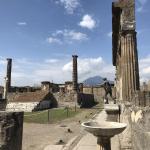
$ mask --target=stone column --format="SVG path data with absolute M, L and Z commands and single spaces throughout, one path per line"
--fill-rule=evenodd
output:
M 139 90 L 140 87 L 139 82 L 139 71 L 138 60 L 137 49 L 136 36 L 136 32 L 134 31 L 123 31 L 121 34 L 121 55 L 122 59 L 121 63 L 122 73 L 121 71 L 122 81 L 122 96 L 123 100 L 127 101 L 131 101 L 136 90 Z
M 6 79 L 7 85 L 6 90 L 9 92 L 11 92 L 11 77 L 12 63 L 12 59 L 11 58 L 7 58 L 7 68 Z
M 78 92 L 78 75 L 77 64 L 77 60 L 78 56 L 76 55 L 71 56 L 73 57 L 73 71 L 72 76 L 73 86 L 73 90 L 74 92 Z
M 8 87 L 8 80 L 5 76 L 4 81 L 4 86 L 3 99 L 7 99 Z
M 0 150 L 21 150 L 22 148 L 22 141 L 23 125 L 23 112 L 12 112 L 0 111 Z

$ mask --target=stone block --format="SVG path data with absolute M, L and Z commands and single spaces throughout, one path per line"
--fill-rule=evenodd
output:
M 0 111 L 0 150 L 21 150 L 22 148 L 22 140 L 23 124 L 23 112 L 12 112 Z

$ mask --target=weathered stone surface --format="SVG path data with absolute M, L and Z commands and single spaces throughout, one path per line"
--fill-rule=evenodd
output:
M 96 87 L 83 87 L 83 93 L 89 94 L 93 94 L 94 95 L 94 99 L 99 102 L 101 102 L 102 101 L 103 103 L 103 98 L 105 95 L 105 91 L 103 87 L 99 87 L 95 86 Z M 115 99 L 116 95 L 116 91 L 114 87 L 112 87 L 112 95 Z
M 23 112 L 9 112 L 1 111 L 0 114 L 0 132 L 1 130 L 0 135 L 0 150 L 21 150 L 22 148 L 22 140 L 23 124 Z
M 66 106 L 70 107 L 74 107 L 75 105 L 78 106 L 85 108 L 94 106 L 96 104 L 94 100 L 94 96 L 93 94 L 79 93 L 55 93 L 53 94 L 58 103 L 58 106 L 61 107 Z
M 113 23 L 113 40 L 112 38 L 113 46 L 113 65 L 116 66 L 116 81 L 117 97 L 119 100 L 128 101 L 132 101 L 133 96 L 135 91 L 139 90 L 140 85 L 139 82 L 139 70 L 138 61 L 137 42 L 135 28 L 135 1 L 133 0 L 118 0 L 118 1 L 112 3 Z
M 4 111 L 6 108 L 7 103 L 6 99 L 1 99 L 0 97 L 0 111 Z
M 12 59 L 11 58 L 7 58 L 7 72 L 6 76 L 8 84 L 7 85 L 6 90 L 8 90 L 8 92 L 11 92 L 11 77 L 12 63 Z
M 128 125 L 128 126 L 124 133 L 120 136 L 121 150 L 126 150 L 130 149 L 135 150 L 149 150 L 150 144 L 150 125 L 149 127 L 150 121 L 150 108 L 148 107 L 139 107 L 131 106 L 129 107 L 124 107 L 123 112 L 121 116 L 121 120 L 122 122 L 126 122 Z

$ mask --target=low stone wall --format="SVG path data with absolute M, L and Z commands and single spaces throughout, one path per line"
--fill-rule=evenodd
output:
M 94 96 L 93 94 L 80 93 L 76 94 L 72 93 L 57 93 L 53 94 L 53 95 L 56 100 L 57 100 L 58 104 L 59 107 L 63 107 L 67 106 L 70 107 L 74 107 L 77 101 L 79 103 L 77 104 L 81 107 L 91 107 L 95 105 Z
M 92 94 L 79 93 L 78 96 L 78 100 L 77 100 L 79 105 L 80 105 L 81 108 L 89 108 L 95 105 L 96 103 L 94 99 L 94 95 Z
M 24 101 L 24 103 L 18 102 L 11 102 L 7 104 L 6 109 L 8 111 L 20 111 L 29 112 L 41 110 L 47 109 L 51 108 L 51 104 L 50 101 L 43 101 L 41 102 L 29 102 L 25 103 Z
M 66 106 L 70 107 L 74 107 L 75 105 L 75 98 L 73 93 L 63 93 L 59 92 L 61 93 L 53 93 L 53 95 L 56 100 L 58 104 L 58 107 L 66 107 Z
M 4 112 L 6 111 L 2 112 L 1 110 L 0 115 L 0 132 L 1 130 L 0 135 L 0 150 L 21 150 L 22 148 L 22 140 L 23 124 L 23 112 Z
M 88 94 L 94 94 L 94 98 L 96 101 L 100 101 L 104 99 L 103 98 L 105 94 L 104 88 L 102 87 L 84 87 L 83 89 L 83 93 Z M 115 96 L 115 92 L 116 94 L 115 89 L 116 88 L 112 88 L 112 94 L 114 98 Z
M 120 138 L 121 142 L 121 150 L 130 150 L 128 149 L 135 150 L 149 150 L 150 148 L 150 112 L 150 108 L 148 107 L 137 107 L 133 106 L 131 107 L 125 107 L 121 116 L 121 120 L 122 122 L 126 122 L 128 125 L 127 129 L 125 131 Z

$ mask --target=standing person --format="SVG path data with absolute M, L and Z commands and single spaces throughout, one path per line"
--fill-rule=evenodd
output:
M 112 91 L 111 86 L 108 80 L 107 79 L 107 78 L 102 79 L 104 80 L 103 86 L 105 91 L 105 97 L 104 97 L 106 100 L 105 104 L 109 104 L 108 99 L 108 95 L 110 95 L 110 96 L 113 100 L 112 95 Z M 115 104 L 115 101 L 114 102 Z

